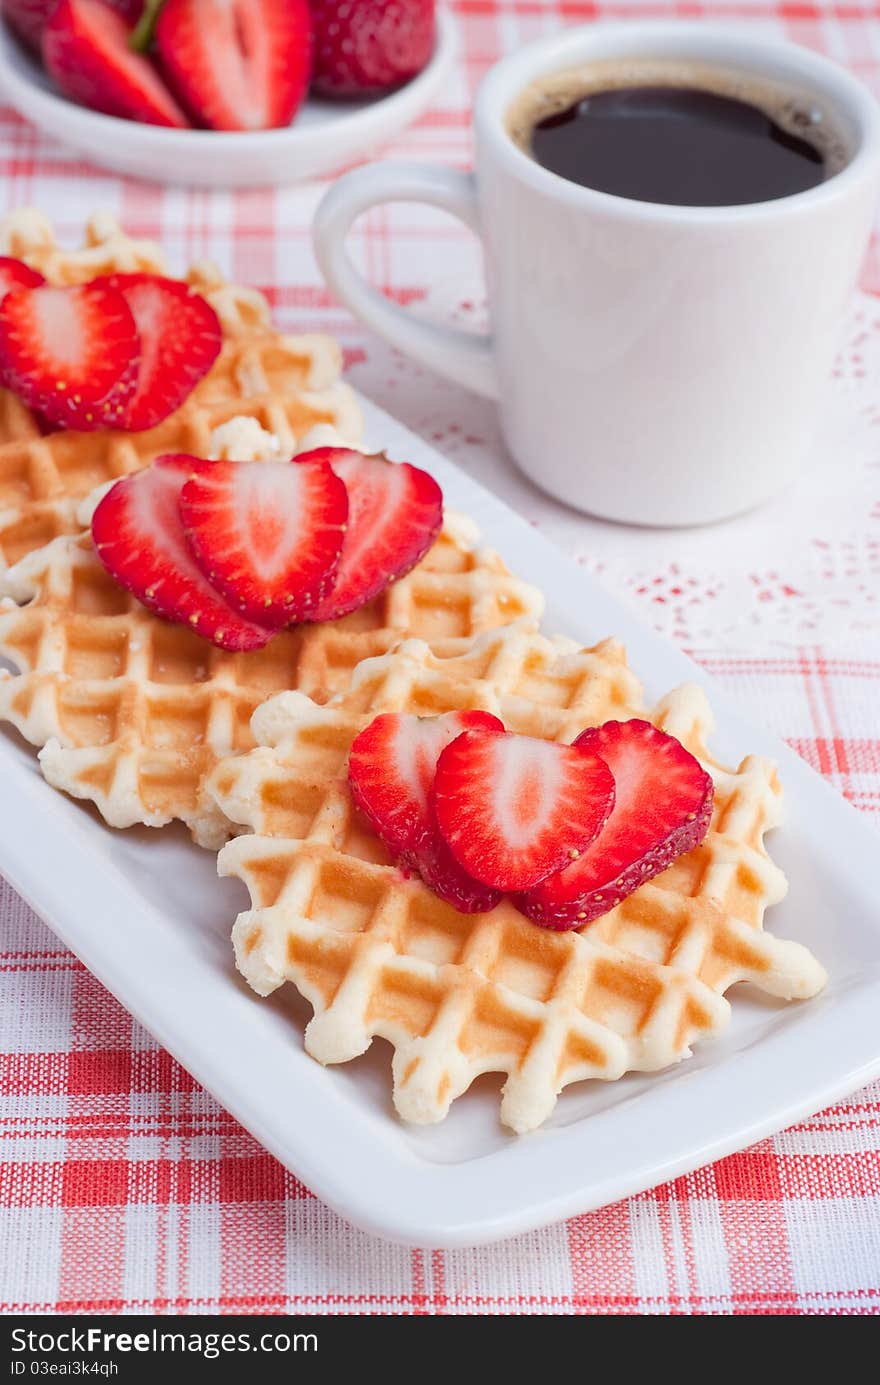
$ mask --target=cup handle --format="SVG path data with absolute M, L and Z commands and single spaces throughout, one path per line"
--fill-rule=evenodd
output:
M 323 275 L 334 294 L 365 323 L 394 346 L 461 385 L 489 398 L 498 399 L 498 387 L 490 335 L 477 335 L 439 323 L 424 322 L 388 299 L 364 279 L 354 266 L 344 244 L 352 224 L 361 213 L 376 205 L 392 201 L 415 201 L 437 206 L 461 220 L 480 236 L 479 218 L 474 175 L 426 165 L 391 162 L 357 169 L 341 177 L 326 194 L 316 212 L 313 229 L 316 256 Z

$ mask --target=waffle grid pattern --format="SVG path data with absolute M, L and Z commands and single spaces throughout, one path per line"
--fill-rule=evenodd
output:
M 0 651 L 21 673 L 0 679 L 0 720 L 10 721 L 33 745 L 42 746 L 41 766 L 47 781 L 77 797 L 91 799 L 112 826 L 161 825 L 178 818 L 187 823 L 201 846 L 216 847 L 225 839 L 228 827 L 203 789 L 203 777 L 219 757 L 251 748 L 250 716 L 261 701 L 279 690 L 301 688 L 321 700 L 345 686 L 361 658 L 385 652 L 406 635 L 420 635 L 451 654 L 483 630 L 521 618 L 538 620 L 541 609 L 539 593 L 507 572 L 497 555 L 456 538 L 454 518 L 419 567 L 368 606 L 339 621 L 282 632 L 262 650 L 235 655 L 216 648 L 186 629 L 161 622 L 114 583 L 96 557 L 89 536 L 60 538 L 26 558 L 5 576 L 6 610 L 0 610 Z
M 319 334 L 282 335 L 271 328 L 266 300 L 253 290 L 228 284 L 212 265 L 195 266 L 187 281 L 216 308 L 225 337 L 219 359 L 179 409 L 156 427 L 137 434 L 114 429 L 85 433 L 62 431 L 44 435 L 38 419 L 9 391 L 0 389 L 0 571 L 60 535 L 77 532 L 77 504 L 96 487 L 144 467 L 161 453 L 178 451 L 207 456 L 211 432 L 234 416 L 252 417 L 278 438 L 283 450 L 292 453 L 309 430 L 322 424 L 334 427 L 345 442 L 358 443 L 361 431 L 360 412 L 351 390 L 339 380 L 342 354 L 333 339 Z M 0 253 L 15 254 L 59 284 L 82 282 L 102 272 L 165 271 L 158 247 L 128 238 L 111 218 L 95 217 L 87 224 L 84 248 L 68 252 L 58 247 L 51 226 L 36 212 L 13 213 L 0 227 Z
M 720 995 L 743 978 L 786 998 L 813 994 L 825 982 L 822 969 L 804 948 L 762 932 L 764 908 L 784 894 L 785 880 L 764 851 L 763 830 L 776 822 L 779 788 L 771 766 L 750 757 L 736 773 L 716 771 L 720 794 L 712 829 L 704 844 L 584 933 L 538 930 L 506 900 L 489 914 L 465 917 L 440 901 L 417 880 L 404 880 L 354 809 L 346 780 L 347 752 L 356 734 L 379 712 L 410 711 L 425 716 L 472 706 L 493 712 L 517 732 L 570 742 L 586 725 L 643 712 L 641 692 L 620 646 L 609 640 L 589 651 L 516 628 L 485 634 L 468 653 L 444 660 L 416 640 L 357 668 L 350 692 L 319 708 L 300 693 L 283 694 L 264 703 L 252 718 L 258 750 L 219 764 L 209 785 L 225 815 L 256 835 L 241 835 L 220 852 L 220 873 L 239 876 L 250 890 L 253 908 L 239 916 L 233 933 L 238 966 L 255 990 L 266 995 L 289 978 L 316 1010 L 306 1030 L 306 1048 L 319 1062 L 344 1062 L 365 1051 L 376 1034 L 393 1043 L 394 1102 L 401 1117 L 417 1123 L 442 1119 L 454 1099 L 482 1072 L 506 1073 L 500 1119 L 516 1131 L 530 1130 L 547 1119 L 563 1086 L 592 1076 L 612 1080 L 631 1070 L 655 1071 L 689 1054 L 691 1042 L 722 1028 L 730 1011 Z M 701 691 L 686 686 L 669 695 L 650 716 L 706 757 L 703 740 L 712 722 Z

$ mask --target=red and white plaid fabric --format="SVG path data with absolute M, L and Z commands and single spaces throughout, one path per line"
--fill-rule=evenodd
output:
M 741 1155 L 612 1207 L 491 1248 L 452 1252 L 401 1249 L 368 1237 L 342 1222 L 260 1148 L 149 1038 L 8 888 L 0 882 L 0 1302 L 4 1312 L 654 1313 L 875 1314 L 880 1306 L 880 1083 Z M 323 185 L 233 193 L 163 189 L 106 175 L 47 140 L 7 108 L 0 111 L 1 208 L 38 205 L 73 242 L 90 210 L 107 207 L 136 235 L 161 239 L 175 266 L 210 255 L 235 279 L 266 290 L 282 327 L 333 332 L 343 341 L 355 382 L 535 517 L 587 562 L 584 534 L 600 534 L 523 487 L 503 461 L 490 408 L 416 369 L 380 345 L 329 299 L 312 260 L 308 224 Z M 860 536 L 812 530 L 843 616 L 852 600 L 858 615 L 836 643 L 706 636 L 706 612 L 692 640 L 678 615 L 672 629 L 711 674 L 750 705 L 867 815 L 880 811 L 880 618 L 876 609 L 880 474 L 871 458 L 873 526 Z M 461 49 L 457 71 L 438 104 L 385 154 L 467 166 L 471 157 L 468 105 L 476 82 L 499 55 L 563 24 L 657 15 L 721 19 L 799 41 L 839 60 L 880 91 L 880 12 L 875 5 L 734 0 L 730 3 L 542 3 L 538 0 L 456 0 Z M 355 251 L 373 280 L 401 301 L 416 303 L 443 280 L 453 285 L 475 270 L 473 245 L 460 227 L 426 210 L 398 207 L 370 212 L 355 231 Z M 701 583 L 667 561 L 645 569 L 644 549 L 629 571 L 604 576 L 660 614 L 675 602 L 684 612 Z M 755 602 L 795 600 L 803 594 L 762 553 Z M 742 541 L 726 526 L 711 536 L 714 555 L 735 550 Z M 869 260 L 864 287 L 880 291 L 880 261 Z M 863 376 L 857 335 L 852 373 Z

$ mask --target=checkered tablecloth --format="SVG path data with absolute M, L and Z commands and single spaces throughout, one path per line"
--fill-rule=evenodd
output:
M 453 1252 L 392 1247 L 347 1226 L 269 1156 L 150 1039 L 5 885 L 0 882 L 0 1303 L 6 1312 L 644 1313 L 873 1314 L 880 1308 L 880 1084 L 755 1148 L 631 1200 L 492 1248 Z M 616 530 L 567 512 L 528 487 L 504 458 L 491 409 L 389 352 L 332 302 L 319 279 L 310 248 L 309 222 L 323 185 L 233 193 L 163 189 L 102 174 L 3 109 L 0 113 L 1 210 L 31 204 L 47 212 L 71 242 L 92 209 L 111 209 L 133 234 L 161 239 L 176 269 L 204 255 L 268 294 L 283 328 L 332 331 L 344 343 L 353 381 L 521 509 L 696 658 L 869 816 L 880 811 L 880 474 L 877 444 L 880 308 L 870 295 L 855 304 L 836 376 L 834 413 L 818 445 L 825 461 L 792 499 L 733 525 L 672 537 Z M 468 106 L 476 83 L 497 56 L 558 26 L 607 18 L 672 16 L 721 18 L 828 52 L 880 92 L 880 10 L 873 4 L 732 3 L 542 3 L 538 0 L 456 0 L 461 50 L 455 75 L 430 113 L 384 152 L 466 167 L 471 157 Z M 432 212 L 407 207 L 373 211 L 359 224 L 353 247 L 373 281 L 415 310 L 454 313 L 478 280 L 474 246 L 462 228 Z M 880 290 L 880 262 L 870 257 L 863 287 Z

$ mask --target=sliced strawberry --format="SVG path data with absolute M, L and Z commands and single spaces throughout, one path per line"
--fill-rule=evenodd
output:
M 212 585 L 246 617 L 277 629 L 307 617 L 333 580 L 342 548 L 348 512 L 346 487 L 325 461 L 301 467 L 276 461 L 249 462 L 217 461 L 188 480 L 181 491 L 180 516 L 195 559 Z
M 178 408 L 213 365 L 222 347 L 223 335 L 217 314 L 207 301 L 184 282 L 147 273 L 117 273 L 94 280 L 121 293 L 132 312 L 141 342 L 141 357 L 136 390 L 129 402 L 123 426 L 132 432 L 153 428 Z
M 42 53 L 46 70 L 65 96 L 96 111 L 121 118 L 168 127 L 185 128 L 189 123 L 167 89 L 150 61 L 128 47 L 134 27 L 101 0 L 60 0 L 45 25 L 42 40 Z
M 348 527 L 336 579 L 325 599 L 311 612 L 310 621 L 334 620 L 362 606 L 413 568 L 430 548 L 442 527 L 442 492 L 431 476 L 407 463 L 392 463 L 382 455 L 367 455 L 352 449 L 321 447 L 296 457 L 297 464 L 319 461 L 329 462 L 346 487 L 349 499 Z
M 642 719 L 623 722 L 612 721 L 584 731 L 574 743 L 602 757 L 614 775 L 616 790 L 614 810 L 600 833 L 576 861 L 529 891 L 516 902 L 528 917 L 545 927 L 562 930 L 581 927 L 612 908 L 702 840 L 708 830 L 713 805 L 713 780 L 680 742 Z
M 84 430 L 119 426 L 136 385 L 141 348 L 133 316 L 121 293 L 102 285 L 85 284 L 67 288 L 46 285 L 9 292 L 0 304 L 0 365 L 5 383 L 31 407 L 62 426 Z
M 312 26 L 308 0 L 165 0 L 156 25 L 155 38 L 160 65 L 171 87 L 198 124 L 218 130 L 260 130 L 288 125 L 305 96 L 312 72 Z
M 273 631 L 243 619 L 206 580 L 194 560 L 186 542 L 178 511 L 180 489 L 195 470 L 216 465 L 179 454 L 157 458 L 150 467 L 118 481 L 97 505 L 92 521 L 92 533 L 98 557 L 117 582 L 163 619 L 188 625 L 198 634 L 221 648 L 236 651 L 257 649 L 268 643 Z
M 504 726 L 493 714 L 476 710 L 423 718 L 407 713 L 381 713 L 354 739 L 349 756 L 349 779 L 354 799 L 394 858 L 406 869 L 418 872 L 435 893 L 463 913 L 487 912 L 500 900 L 500 891 L 477 882 L 460 866 L 439 833 L 429 800 L 439 753 L 466 729 L 479 729 L 503 734 Z
M 569 746 L 521 735 L 474 730 L 462 734 L 440 754 L 431 798 L 440 831 L 456 859 L 475 879 L 502 891 L 527 889 L 578 856 L 599 832 L 614 804 L 614 782 L 611 772 L 598 755 L 583 747 Z
M 43 274 L 14 257 L 0 256 L 0 302 L 7 293 L 20 288 L 31 288 L 39 286 L 45 282 Z

